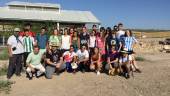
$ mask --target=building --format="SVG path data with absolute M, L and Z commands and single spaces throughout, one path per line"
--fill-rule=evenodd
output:
M 61 28 L 66 27 L 70 27 L 72 26 L 77 27 L 81 27 L 87 24 L 99 24 L 100 26 L 100 21 L 89 11 L 84 11 L 66 10 L 62 10 L 60 4 L 39 3 L 33 3 L 25 2 L 13 1 L 6 4 L 8 6 L 0 7 L 0 35 L 3 36 L 1 35 L 5 36 L 10 34 L 14 27 L 18 27 L 22 28 L 24 23 L 29 22 L 33 25 L 33 31 L 38 31 L 41 24 L 42 25 L 46 25 L 52 28 L 53 27 Z M 37 27 L 38 25 L 39 27 Z M 0 41 L 2 41 L 1 39 Z

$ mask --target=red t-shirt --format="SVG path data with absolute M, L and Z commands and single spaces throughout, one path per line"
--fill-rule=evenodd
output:
M 29 31 L 29 33 L 28 33 L 31 37 L 35 37 L 36 36 L 35 32 Z M 19 32 L 19 36 L 24 36 L 25 34 L 25 32 Z

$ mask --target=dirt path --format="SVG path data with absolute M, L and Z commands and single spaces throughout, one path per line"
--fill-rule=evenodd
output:
M 31 81 L 27 79 L 23 74 L 21 78 L 15 77 L 11 78 L 17 82 L 12 87 L 12 91 L 6 96 L 170 96 L 170 82 L 169 84 L 170 78 L 170 54 L 160 53 L 162 54 L 148 54 L 142 55 L 148 60 L 143 62 L 138 62 L 140 67 L 142 68 L 143 73 L 139 74 L 135 72 L 135 78 L 131 78 L 127 80 L 122 77 L 116 76 L 109 76 L 105 74 L 100 74 L 102 75 L 98 76 L 97 77 L 95 73 L 89 73 L 81 74 L 83 73 L 78 73 L 75 75 L 67 73 L 64 73 L 59 76 L 53 76 L 54 78 L 50 80 L 45 79 L 44 77 L 37 79 L 35 78 Z M 1 96 L 5 96 L 5 94 L 0 94 Z

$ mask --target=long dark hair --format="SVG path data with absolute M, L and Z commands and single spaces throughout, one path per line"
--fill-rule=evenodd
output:
M 127 33 L 129 30 L 130 36 L 131 38 L 133 35 L 131 30 L 129 29 L 128 28 L 125 32 L 125 37 L 128 37 Z
M 92 54 L 92 56 L 95 55 L 95 49 L 98 49 L 98 51 L 97 55 L 99 55 L 100 52 L 98 47 L 94 47 Z
M 110 27 L 107 27 L 106 29 L 106 33 L 105 31 L 106 35 L 108 31 L 109 32 L 109 36 L 113 35 L 112 34 L 112 31 Z

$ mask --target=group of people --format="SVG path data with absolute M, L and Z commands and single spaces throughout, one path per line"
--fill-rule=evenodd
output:
M 28 78 L 31 79 L 35 76 L 39 77 L 43 75 L 50 80 L 55 72 L 58 76 L 62 72 L 76 73 L 76 72 L 80 71 L 83 73 L 88 71 L 92 71 L 99 75 L 103 72 L 107 72 L 110 75 L 115 75 L 117 74 L 125 77 L 126 78 L 130 78 L 130 72 L 136 72 L 141 73 L 140 69 L 137 65 L 135 59 L 135 53 L 133 49 L 135 44 L 138 42 L 133 35 L 131 30 L 126 29 L 126 30 L 123 29 L 123 25 L 124 24 L 120 23 L 112 28 L 108 27 L 106 29 L 102 27 L 98 30 L 96 25 L 92 25 L 92 29 L 89 33 L 86 27 L 82 27 L 82 29 L 80 32 L 75 28 L 65 28 L 64 30 L 55 28 L 52 35 L 48 36 L 46 27 L 41 27 L 41 33 L 37 34 L 31 31 L 31 24 L 25 24 L 24 30 L 22 31 L 18 28 L 14 28 L 14 34 L 9 37 L 7 42 L 9 55 L 9 65 L 7 74 L 7 78 L 10 79 L 14 73 L 20 77 L 22 69 L 25 69 Z

